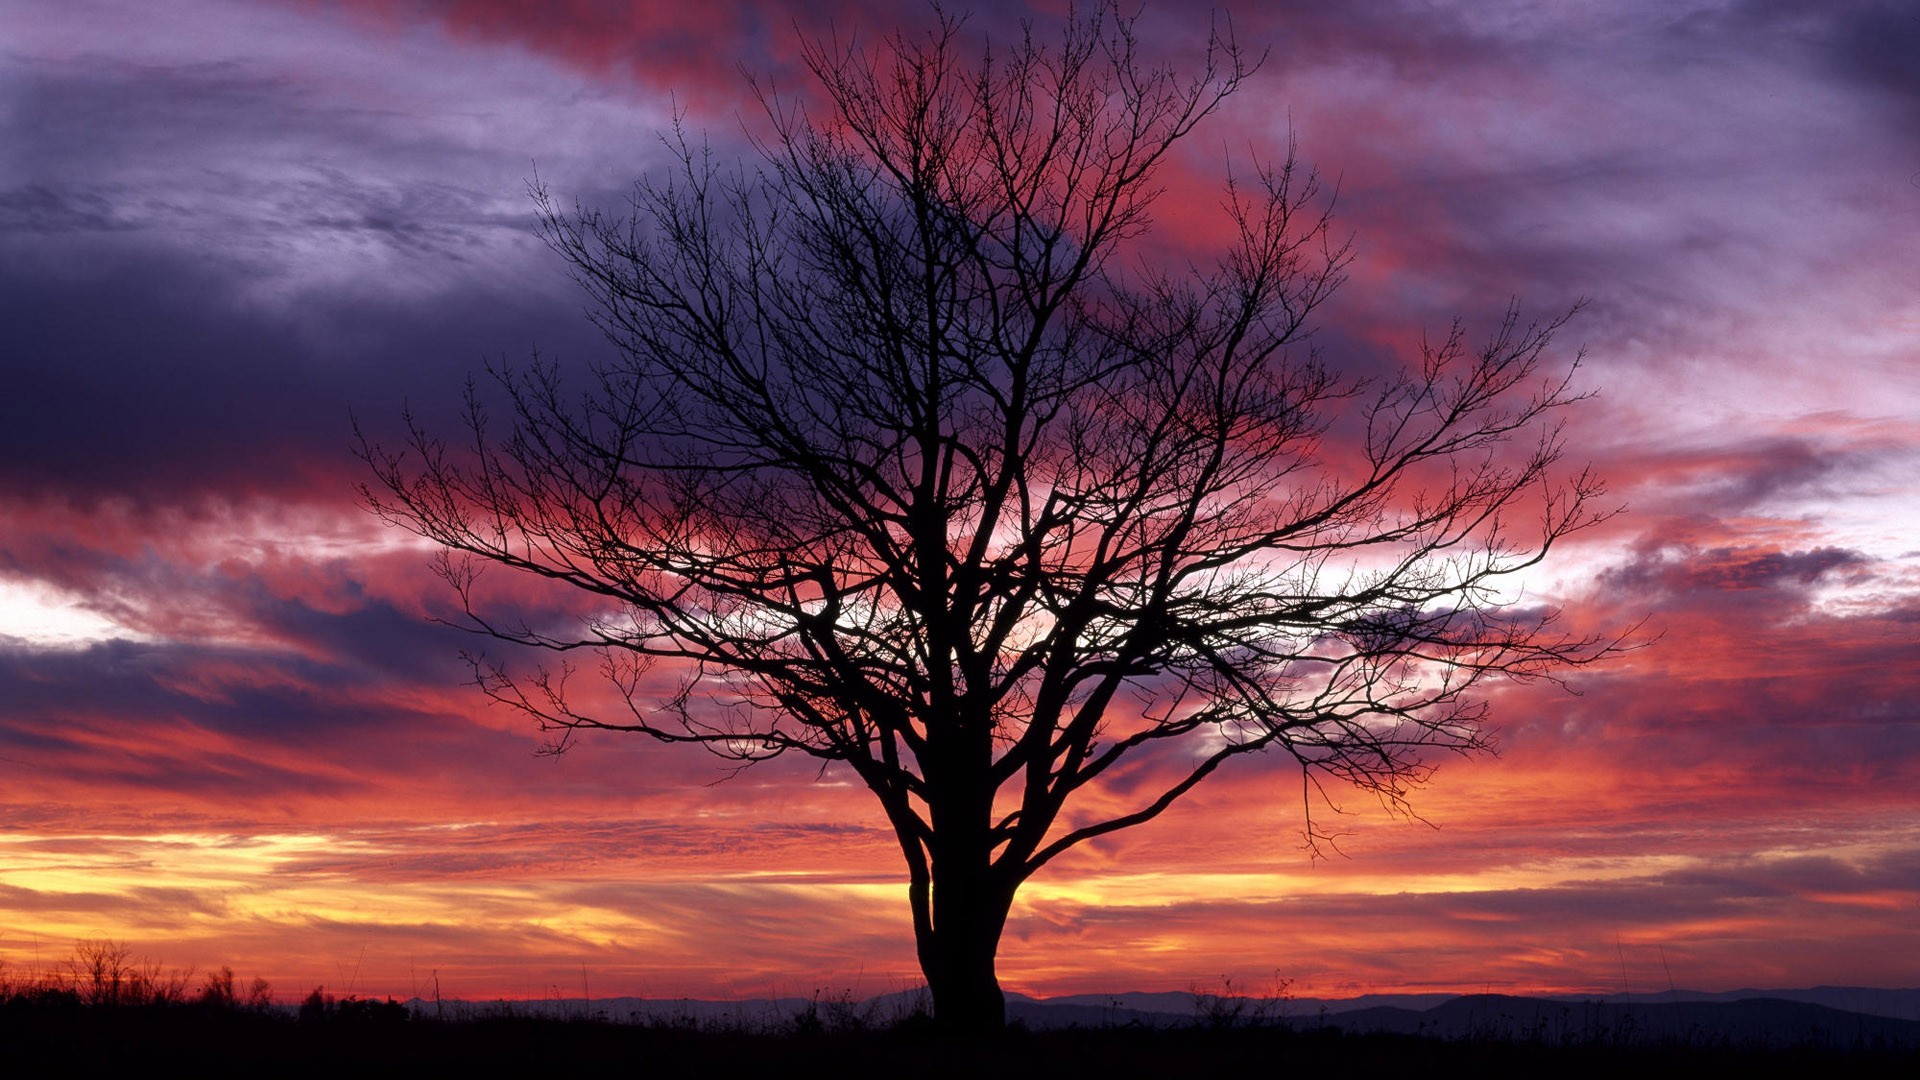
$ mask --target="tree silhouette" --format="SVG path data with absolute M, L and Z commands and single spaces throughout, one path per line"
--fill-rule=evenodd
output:
M 1232 242 L 1211 267 L 1166 269 L 1143 242 L 1170 150 L 1244 83 L 1254 65 L 1227 36 L 1213 35 L 1196 77 L 1145 64 L 1132 22 L 1109 6 L 1073 17 L 1056 43 L 1021 39 L 966 62 L 958 19 L 877 47 L 814 41 L 803 52 L 825 106 L 811 112 L 768 92 L 758 167 L 720 165 L 677 127 L 664 140 L 679 155 L 672 175 L 638 183 L 626 216 L 559 208 L 535 185 L 549 244 L 568 261 L 616 352 L 577 395 L 552 362 L 495 373 L 512 420 L 500 431 L 471 390 L 468 435 L 453 449 L 414 422 L 400 450 L 362 439 L 372 509 L 447 549 L 438 565 L 482 633 L 563 655 L 530 675 L 476 657 L 478 685 L 540 721 L 556 752 L 588 728 L 697 744 L 742 763 L 795 752 L 852 769 L 878 799 L 904 854 L 916 944 L 941 1025 L 988 1031 L 1005 1023 L 994 953 L 1021 883 L 1075 844 L 1151 820 L 1231 759 L 1268 750 L 1399 804 L 1425 774 L 1423 752 L 1485 750 L 1484 703 L 1468 693 L 1492 678 L 1536 679 L 1610 654 L 1616 643 L 1560 632 L 1551 613 L 1503 606 L 1502 590 L 1561 539 L 1600 520 L 1589 474 L 1558 475 L 1557 412 L 1578 398 L 1544 356 L 1564 317 L 1529 326 L 1513 312 L 1478 350 L 1456 328 L 1393 379 L 1349 379 L 1309 348 L 1309 317 L 1341 283 L 1350 252 L 1330 231 L 1329 199 L 1293 156 L 1224 185 Z M 488 563 L 526 571 L 590 594 L 602 614 L 563 630 L 492 611 L 474 587 Z M 575 649 L 594 654 L 627 708 L 597 715 L 565 692 Z M 1138 804 L 1110 818 L 1070 812 L 1073 794 L 1131 768 Z M 647 693 L 671 672 L 677 692 Z

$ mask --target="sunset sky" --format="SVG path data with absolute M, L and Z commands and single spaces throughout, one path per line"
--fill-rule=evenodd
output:
M 451 0 L 0 2 L 0 962 L 0 977 L 48 969 L 84 938 L 111 937 L 162 964 L 268 977 L 284 1001 L 309 991 L 454 997 L 866 995 L 917 983 L 900 854 L 873 800 L 850 775 L 784 759 L 732 777 L 701 751 L 603 735 L 558 758 L 536 757 L 540 734 L 472 689 L 430 549 L 360 506 L 352 422 L 393 439 L 403 406 L 444 425 L 469 374 L 534 352 L 581 364 L 606 351 L 560 261 L 538 238 L 527 187 L 534 174 L 564 200 L 609 206 L 666 158 L 655 135 L 678 111 L 725 156 L 742 153 L 757 115 L 741 70 L 804 94 L 799 35 L 877 35 L 930 21 L 918 4 Z M 1559 339 L 1558 365 L 1584 349 L 1568 457 L 1593 464 L 1626 512 L 1570 545 L 1527 586 L 1596 632 L 1645 623 L 1657 643 L 1570 681 L 1492 690 L 1498 757 L 1444 761 L 1408 819 L 1336 791 L 1341 856 L 1304 851 L 1300 773 L 1278 757 L 1238 759 L 1162 818 L 1059 859 L 1022 891 L 999 955 L 1006 989 L 1039 995 L 1291 981 L 1303 996 L 1427 990 L 1590 991 L 1920 984 L 1920 19 L 1905 1 L 1643 0 L 1615 4 L 1373 0 L 1232 5 L 1232 32 L 1266 62 L 1170 165 L 1155 223 L 1172 251 L 1215 236 L 1226 163 L 1297 148 L 1330 182 L 1357 257 L 1319 338 L 1336 365 L 1414 358 L 1422 331 L 1489 330 L 1511 300 L 1542 319 L 1588 301 Z M 1152 59 L 1190 70 L 1208 29 L 1160 1 L 1141 16 Z M 1029 15 L 1049 37 L 1063 5 L 982 0 L 965 26 L 973 41 L 1007 39 Z

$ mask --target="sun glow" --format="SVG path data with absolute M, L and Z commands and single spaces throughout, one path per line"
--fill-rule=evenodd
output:
M 148 641 L 151 637 L 121 624 L 99 612 L 87 598 L 43 582 L 0 579 L 0 644 L 11 638 L 36 648 L 78 649 L 113 640 Z

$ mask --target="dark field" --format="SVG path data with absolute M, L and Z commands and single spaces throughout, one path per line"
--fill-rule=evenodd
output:
M 503 1015 L 446 1022 L 415 1016 L 398 1003 L 349 999 L 305 1012 L 210 1006 L 204 1003 L 124 1006 L 87 1005 L 71 995 L 45 994 L 0 1003 L 0 1048 L 10 1075 L 144 1075 L 156 1071 L 271 1076 L 438 1075 L 469 1069 L 488 1074 L 638 1076 L 1046 1077 L 1413 1076 L 1443 1075 L 1585 1077 L 1705 1076 L 1727 1069 L 1851 1076 L 1919 1076 L 1920 1051 L 1865 1039 L 1761 1043 L 1695 1033 L 1685 1039 L 1622 1038 L 1619 1032 L 1581 1036 L 1493 1031 L 1446 1039 L 1410 1034 L 1346 1034 L 1329 1028 L 1230 1027 L 1014 1029 L 995 1043 L 959 1043 L 942 1040 L 923 1018 L 837 1029 L 812 1012 L 797 1015 L 784 1028 L 754 1031 Z

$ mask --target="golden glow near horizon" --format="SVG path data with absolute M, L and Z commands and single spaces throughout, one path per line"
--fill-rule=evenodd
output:
M 364 950 L 351 974 L 363 991 L 412 993 L 425 969 L 477 996 L 521 993 L 526 970 L 548 971 L 528 985 L 542 985 L 570 963 L 586 968 L 605 994 L 633 992 L 650 984 L 634 967 L 679 973 L 709 994 L 753 996 L 781 983 L 781 949 L 805 955 L 805 944 L 779 940 L 789 924 L 807 926 L 824 937 L 851 934 L 907 943 L 902 882 L 850 879 L 829 867 L 653 868 L 640 877 L 632 866 L 586 867 L 560 874 L 514 870 L 510 862 L 485 874 L 432 874 L 404 870 L 406 858 L 440 851 L 435 839 L 495 827 L 479 821 L 382 830 L 48 834 L 0 834 L 0 878 L 14 891 L 0 953 L 16 974 L 61 955 L 69 942 L 108 936 L 173 964 L 207 968 L 234 961 L 211 951 L 273 942 L 266 959 L 290 984 L 343 983 L 342 951 Z M 1490 896 L 1547 894 L 1715 871 L 1711 855 L 1650 854 L 1601 857 L 1535 857 L 1474 870 L 1396 871 L 1392 860 L 1370 861 L 1326 872 L 1311 866 L 1229 872 L 1107 869 L 1042 874 L 1023 889 L 1015 905 L 1002 971 L 1007 985 L 1040 993 L 1086 989 L 1103 968 L 1139 980 L 1149 971 L 1190 972 L 1237 961 L 1243 983 L 1265 971 L 1241 928 L 1189 914 L 1226 902 L 1239 912 L 1260 912 L 1269 937 L 1300 907 L 1330 900 L 1363 909 L 1369 902 L 1463 904 L 1443 925 L 1397 925 L 1361 941 L 1320 941 L 1321 952 L 1426 946 L 1454 949 L 1457 934 L 1524 919 L 1524 914 L 1474 910 L 1473 901 Z M 1756 854 L 1764 861 L 1787 864 L 1817 857 L 1866 863 L 1917 838 L 1908 831 L 1831 846 L 1786 844 Z M 1684 940 L 1763 931 L 1765 919 L 1736 910 L 1712 918 L 1668 922 L 1659 941 L 1662 961 L 1686 957 Z M 1499 953 L 1505 966 L 1521 971 L 1566 964 L 1582 951 L 1559 943 L 1515 941 Z M 1877 913 L 1912 904 L 1910 893 L 1826 894 L 1813 890 L 1803 900 Z M 712 953 L 720 945 L 770 966 L 755 972 L 712 970 Z M 1079 921 L 1090 916 L 1109 930 L 1108 940 L 1089 939 Z M 299 956 L 303 936 L 329 952 Z M 478 941 L 488 941 L 486 956 L 460 960 Z M 1370 990 L 1403 988 L 1376 974 Z M 720 944 L 710 938 L 731 928 L 738 937 Z M 783 979 L 804 981 L 806 972 L 788 970 Z M 1279 933 L 1327 932 L 1309 925 Z

